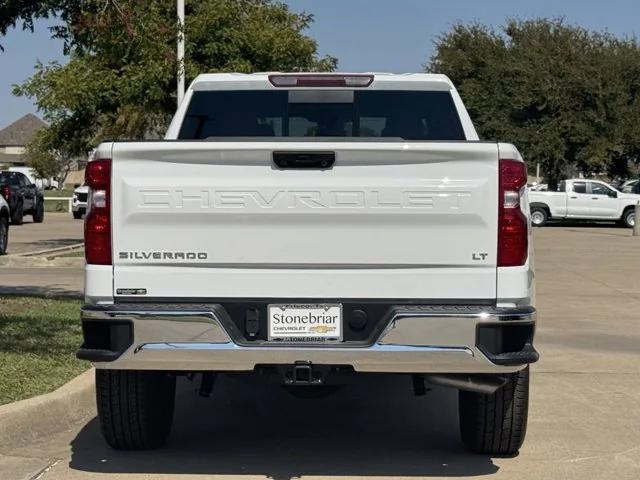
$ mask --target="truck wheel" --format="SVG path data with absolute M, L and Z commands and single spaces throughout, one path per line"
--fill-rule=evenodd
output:
M 16 207 L 11 216 L 11 223 L 15 225 L 21 225 L 23 222 L 23 206 L 22 202 L 21 202 L 16 205 Z
M 531 221 L 533 226 L 539 227 L 543 226 L 547 223 L 548 219 L 548 215 L 547 211 L 543 208 L 539 207 L 533 207 L 531 210 Z
M 38 202 L 36 207 L 33 213 L 33 219 L 34 223 L 41 223 L 43 222 L 44 214 L 44 205 L 42 200 Z
M 83 214 L 81 210 L 80 212 L 79 210 L 77 211 L 73 211 L 73 218 L 76 219 L 81 219 Z
M 509 375 L 507 383 L 491 395 L 463 391 L 459 391 L 459 417 L 462 440 L 467 449 L 476 453 L 506 455 L 516 454 L 525 439 L 527 422 L 529 390 L 529 366 L 524 369 Z
M 629 228 L 633 228 L 635 224 L 635 207 L 631 207 L 633 208 L 627 208 L 624 212 L 621 219 L 625 227 Z
M 109 370 L 97 369 L 96 374 L 96 389 L 97 407 L 102 433 L 106 441 L 112 448 L 122 450 L 136 450 L 158 448 L 164 444 L 170 432 L 174 409 L 175 395 L 175 377 L 163 372 L 124 370 Z
M 0 255 L 6 254 L 8 244 L 8 240 L 9 222 L 8 216 L 2 215 L 4 216 L 0 216 Z

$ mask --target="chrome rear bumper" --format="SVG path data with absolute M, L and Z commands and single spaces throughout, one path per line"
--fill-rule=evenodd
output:
M 361 346 L 337 345 L 285 345 L 279 344 L 241 345 L 233 340 L 239 334 L 224 320 L 226 313 L 220 305 L 150 304 L 120 304 L 111 306 L 86 305 L 81 311 L 86 342 L 78 353 L 78 357 L 93 361 L 96 368 L 187 371 L 252 371 L 256 365 L 307 362 L 315 364 L 348 365 L 360 372 L 431 373 L 500 373 L 516 371 L 537 360 L 538 355 L 532 345 L 535 311 L 532 307 L 510 309 L 476 306 L 398 306 L 391 309 L 386 327 L 371 345 Z M 497 340 L 485 341 L 479 332 L 494 332 L 501 342 L 513 332 L 527 336 L 524 348 L 506 353 L 493 351 Z M 107 332 L 104 345 L 97 344 L 98 331 Z M 124 331 L 130 331 L 130 338 L 125 342 L 122 337 Z

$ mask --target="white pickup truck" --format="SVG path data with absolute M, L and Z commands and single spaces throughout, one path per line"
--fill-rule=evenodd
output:
M 529 191 L 529 198 L 532 224 L 536 226 L 544 226 L 549 219 L 558 220 L 617 220 L 630 229 L 635 223 L 635 206 L 640 200 L 640 195 L 621 192 L 601 181 L 580 179 L 571 179 L 559 183 L 557 191 Z
M 273 74 L 202 74 L 192 83 L 163 141 L 109 142 L 99 146 L 85 173 L 90 197 L 85 226 L 86 267 L 85 304 L 82 308 L 84 342 L 77 355 L 95 363 L 99 420 L 105 440 L 116 449 L 158 448 L 166 439 L 172 422 L 176 376 L 200 377 L 202 394 L 208 394 L 215 375 L 254 372 L 278 382 L 294 394 L 320 394 L 362 372 L 406 374 L 418 395 L 425 392 L 425 382 L 459 389 L 460 430 L 466 447 L 477 452 L 511 454 L 520 448 L 526 432 L 530 364 L 539 358 L 533 344 L 535 317 L 526 167 L 516 148 L 511 144 L 480 141 L 460 97 L 446 76 L 421 74 Z

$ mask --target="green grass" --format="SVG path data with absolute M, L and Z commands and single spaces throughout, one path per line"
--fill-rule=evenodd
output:
M 75 359 L 75 353 L 82 341 L 79 313 L 81 302 L 77 300 L 60 300 L 23 297 L 0 297 L 0 405 L 52 391 L 89 368 L 89 363 Z
M 44 200 L 44 206 L 45 212 L 65 212 L 70 213 L 68 200 Z
M 68 200 L 45 200 L 45 212 L 70 212 L 69 207 Z M 43 193 L 44 197 L 48 198 L 69 197 L 73 196 L 73 189 L 63 189 L 61 190 L 45 190 Z

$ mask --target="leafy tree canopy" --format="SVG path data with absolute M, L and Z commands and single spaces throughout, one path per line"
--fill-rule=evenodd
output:
M 156 137 L 163 131 L 176 107 L 176 39 L 179 31 L 174 0 L 60 0 L 39 2 L 9 1 L 0 5 L 0 33 L 21 20 L 26 28 L 32 28 L 34 18 L 56 15 L 63 23 L 52 31 L 54 36 L 62 39 L 71 59 L 65 66 L 57 63 L 35 65 L 35 74 L 21 85 L 14 86 L 14 93 L 34 99 L 51 127 L 46 139 L 40 138 L 40 144 L 69 155 L 83 155 L 103 139 L 130 139 Z M 200 73 L 209 72 L 298 71 L 303 70 L 332 71 L 338 63 L 334 57 L 318 57 L 316 42 L 303 33 L 313 20 L 311 15 L 292 12 L 285 4 L 269 0 L 189 0 L 186 6 L 186 71 L 187 83 Z
M 594 32 L 567 24 L 562 20 L 537 19 L 528 21 L 511 20 L 498 30 L 479 24 L 466 25 L 458 24 L 437 40 L 435 53 L 426 70 L 447 74 L 457 86 L 482 138 L 512 142 L 517 145 L 530 166 L 540 163 L 551 184 L 576 169 L 588 173 L 609 171 L 612 175 L 626 173 L 627 165 L 640 159 L 640 46 L 635 38 L 617 38 L 606 32 Z
M 52 178 L 57 181 L 60 186 L 64 185 L 65 181 L 73 166 L 77 157 L 69 152 L 74 146 L 75 137 L 70 136 L 67 144 L 60 139 L 67 137 L 56 129 L 55 125 L 48 128 L 40 129 L 28 145 L 26 149 L 26 158 L 28 163 L 35 172 L 38 178 Z

